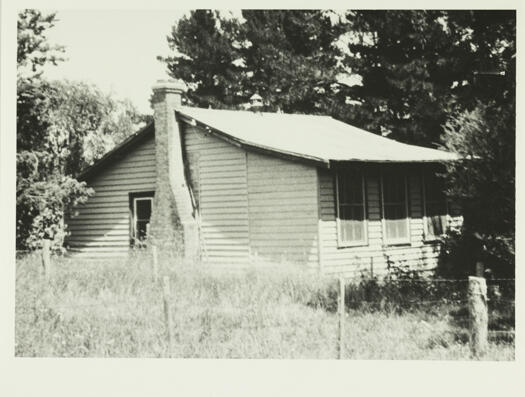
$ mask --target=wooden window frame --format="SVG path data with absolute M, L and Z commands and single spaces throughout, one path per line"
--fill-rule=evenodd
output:
M 381 204 L 381 218 L 383 239 L 383 243 L 385 246 L 406 245 L 412 244 L 411 243 L 410 214 L 409 213 L 409 199 L 408 178 L 405 172 L 402 176 L 403 176 L 405 195 L 405 220 L 407 227 L 407 236 L 403 238 L 391 239 L 387 238 L 386 222 L 384 200 L 384 174 L 382 171 L 380 176 Z
M 437 236 L 429 233 L 427 221 L 427 196 L 425 180 L 425 172 L 421 172 L 421 182 L 423 214 L 423 222 L 424 242 L 434 242 L 445 236 L 451 222 L 451 218 L 450 211 L 449 202 L 445 197 L 445 208 L 446 224 L 445 231 L 441 234 Z
M 151 201 L 152 215 L 153 215 L 153 203 L 155 192 L 153 191 L 143 191 L 139 192 L 128 192 L 129 204 L 129 218 L 130 222 L 129 227 L 129 232 L 130 246 L 134 247 L 136 242 L 135 239 L 136 211 L 136 205 L 135 203 L 137 199 L 141 200 L 150 199 Z
M 363 172 L 359 171 L 361 179 L 361 188 L 363 200 L 362 202 L 363 214 L 363 227 L 364 231 L 363 236 L 365 237 L 361 240 L 351 241 L 346 241 L 342 240 L 342 236 L 340 216 L 339 189 L 339 173 L 337 170 L 335 173 L 335 185 L 336 207 L 336 218 L 337 240 L 337 244 L 338 248 L 344 248 L 364 246 L 368 246 L 368 231 L 367 208 L 366 202 L 365 181 L 365 177 Z

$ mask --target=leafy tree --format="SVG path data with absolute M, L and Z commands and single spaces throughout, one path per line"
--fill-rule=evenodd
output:
M 54 240 L 54 249 L 60 249 L 66 233 L 64 226 L 64 214 L 71 210 L 73 206 L 85 202 L 94 191 L 86 186 L 85 182 L 79 182 L 74 178 L 56 173 L 50 175 L 43 178 L 38 169 L 40 160 L 38 152 L 25 151 L 17 154 L 17 228 L 17 248 L 27 248 L 31 249 L 39 247 L 41 240 L 45 238 Z
M 75 176 L 138 128 L 141 123 L 142 119 L 133 105 L 128 101 L 115 100 L 110 96 L 101 92 L 96 86 L 81 82 L 63 81 L 51 81 L 47 83 L 50 88 L 48 92 L 53 94 L 45 102 L 46 107 L 42 109 L 44 118 L 48 124 L 46 132 L 45 146 L 47 151 L 53 157 L 55 169 L 62 174 Z
M 464 221 L 462 233 L 447 242 L 450 247 L 444 251 L 448 253 L 444 259 L 464 271 L 478 260 L 484 261 L 495 273 L 506 276 L 513 276 L 514 271 L 515 237 L 515 147 L 512 143 L 515 139 L 515 103 L 499 103 L 493 101 L 487 104 L 479 102 L 473 110 L 467 110 L 449 118 L 446 125 L 444 134 L 441 139 L 445 148 L 459 153 L 470 160 L 446 165 L 447 171 L 445 175 L 449 186 L 448 195 L 462 204 Z
M 50 46 L 44 33 L 56 23 L 54 14 L 45 15 L 35 10 L 26 10 L 19 13 L 18 30 L 17 126 L 17 248 L 36 248 L 43 237 L 55 239 L 55 247 L 60 247 L 65 232 L 63 221 L 65 213 L 74 205 L 85 201 L 93 191 L 75 179 L 81 170 L 92 163 L 137 128 L 142 118 L 129 101 L 118 101 L 102 93 L 95 86 L 80 82 L 62 81 L 47 81 L 42 77 L 41 68 L 46 63 L 56 63 L 62 50 L 60 46 Z
M 475 159 L 447 165 L 446 177 L 449 182 L 449 195 L 462 202 L 464 213 L 464 225 L 461 235 L 454 241 L 450 241 L 455 249 L 447 250 L 457 256 L 461 264 L 474 260 L 482 260 L 496 273 L 506 276 L 514 276 L 515 232 L 515 163 L 516 65 L 515 61 L 516 47 L 516 11 L 496 11 L 481 10 L 473 12 L 453 13 L 449 19 L 451 24 L 463 27 L 463 33 L 468 35 L 469 46 L 473 51 L 467 61 L 470 69 L 475 71 L 463 88 L 462 92 L 457 93 L 459 106 L 449 115 L 441 141 L 444 147 Z

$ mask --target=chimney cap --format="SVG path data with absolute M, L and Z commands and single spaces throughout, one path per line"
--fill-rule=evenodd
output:
M 259 109 L 263 107 L 263 99 L 258 93 L 254 93 L 250 98 L 250 103 L 249 107 L 253 109 Z
M 187 91 L 187 87 L 185 83 L 181 80 L 167 79 L 159 80 L 154 84 L 152 88 L 154 92 L 158 91 L 162 91 L 182 93 Z

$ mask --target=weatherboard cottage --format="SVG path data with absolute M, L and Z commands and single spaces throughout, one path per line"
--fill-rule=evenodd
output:
M 134 246 L 141 246 L 148 235 L 160 245 L 169 240 L 187 257 L 214 266 L 252 266 L 258 263 L 293 264 L 324 273 L 353 272 L 372 263 L 378 270 L 394 263 L 435 267 L 439 251 L 439 237 L 450 227 L 459 227 L 462 220 L 459 209 L 447 202 L 436 177 L 442 162 L 458 160 L 453 153 L 401 143 L 360 129 L 325 116 L 206 109 L 181 106 L 182 85 L 173 81 L 160 81 L 153 88 L 154 122 L 134 134 L 80 175 L 96 192 L 67 222 L 71 234 L 66 243 L 78 255 L 96 256 L 124 255 Z

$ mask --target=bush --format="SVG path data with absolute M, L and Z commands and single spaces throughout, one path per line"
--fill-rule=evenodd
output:
M 482 262 L 485 268 L 486 276 L 500 278 L 515 278 L 514 253 L 513 242 L 502 236 L 482 236 L 476 233 L 473 234 L 463 231 L 450 231 L 447 236 L 443 238 L 443 242 L 438 263 L 437 274 L 442 277 L 449 278 L 465 278 L 476 273 L 476 262 Z
M 389 272 L 382 278 L 375 277 L 371 278 L 364 274 L 360 281 L 349 285 L 346 291 L 346 300 L 349 308 L 368 311 L 377 311 L 398 312 L 415 311 L 420 309 L 431 310 L 439 310 L 439 305 L 452 303 L 466 298 L 466 280 L 459 280 L 447 282 L 436 280 L 436 276 L 423 276 L 420 271 L 412 269 L 408 266 L 392 266 Z
M 63 240 L 67 232 L 64 223 L 65 214 L 75 206 L 84 203 L 93 193 L 93 189 L 87 187 L 85 182 L 79 182 L 73 178 L 65 176 L 54 176 L 41 181 L 36 181 L 19 175 L 17 182 L 17 249 L 34 249 L 39 248 L 43 238 L 53 240 L 53 249 L 62 249 Z

